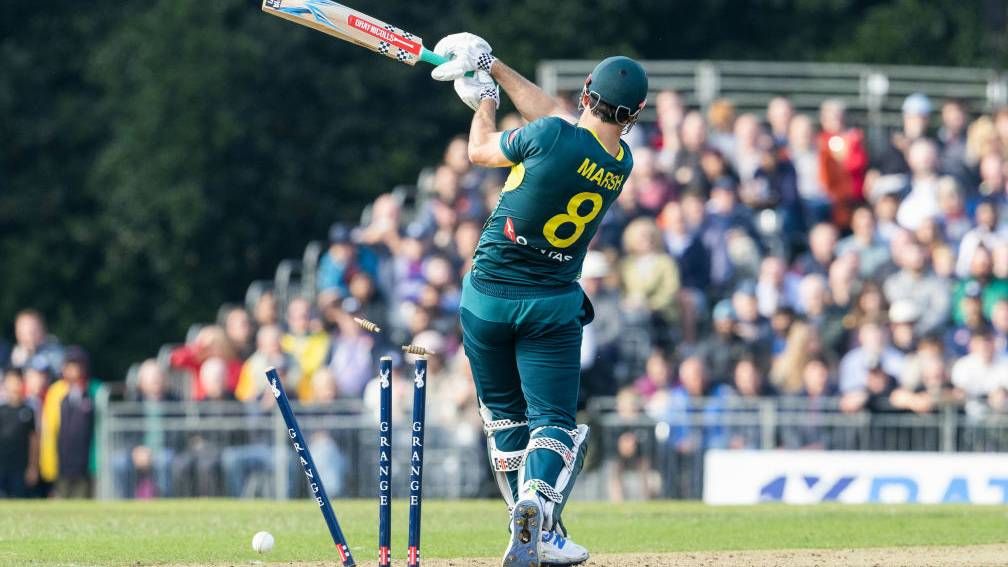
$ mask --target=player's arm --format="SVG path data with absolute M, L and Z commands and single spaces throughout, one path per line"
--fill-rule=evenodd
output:
M 503 133 L 496 130 L 496 112 L 497 102 L 488 97 L 482 99 L 477 107 L 471 123 L 468 146 L 468 155 L 471 162 L 476 165 L 486 167 L 501 167 L 513 165 L 512 161 L 505 156 L 501 148 L 500 140 Z
M 491 75 L 505 92 L 524 119 L 530 122 L 545 116 L 559 116 L 570 121 L 570 117 L 562 106 L 558 104 L 555 98 L 550 96 L 538 86 L 498 59 L 495 59 L 490 67 Z

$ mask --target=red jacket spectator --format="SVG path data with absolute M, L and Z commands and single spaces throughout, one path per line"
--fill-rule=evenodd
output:
M 208 358 L 219 357 L 227 363 L 227 380 L 226 385 L 228 392 L 233 393 L 238 383 L 242 366 L 242 362 L 237 356 L 234 348 L 222 327 L 215 325 L 211 325 L 201 329 L 192 343 L 179 347 L 172 352 L 170 359 L 171 367 L 187 369 L 191 374 L 192 384 L 192 397 L 196 400 L 202 400 L 205 395 L 199 379 L 200 372 L 202 365 Z
M 820 170 L 820 180 L 833 204 L 833 222 L 843 229 L 849 226 L 853 207 L 864 199 L 864 183 L 868 162 L 868 155 L 864 145 L 864 136 L 862 130 L 847 127 L 844 118 L 845 108 L 842 102 L 834 100 L 824 102 L 821 108 L 820 115 L 822 130 L 818 138 Z

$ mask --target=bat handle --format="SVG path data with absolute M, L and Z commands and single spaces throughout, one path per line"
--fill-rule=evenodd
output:
M 427 63 L 437 66 L 450 61 L 450 59 L 433 52 L 426 48 L 422 48 L 419 59 Z M 466 73 L 466 77 L 473 77 L 473 72 Z

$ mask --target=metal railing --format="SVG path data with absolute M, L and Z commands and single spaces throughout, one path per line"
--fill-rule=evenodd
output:
M 886 413 L 841 413 L 836 399 L 779 398 L 681 399 L 647 415 L 642 408 L 619 407 L 613 398 L 594 399 L 585 417 L 592 427 L 591 450 L 574 496 L 584 499 L 607 499 L 613 496 L 614 484 L 622 484 L 631 497 L 699 498 L 702 492 L 703 454 L 709 448 L 883 451 L 974 452 L 1008 451 L 1008 415 L 972 416 L 950 406 L 932 414 Z M 273 407 L 235 403 L 163 403 L 114 402 L 102 404 L 98 434 L 101 456 L 98 489 L 99 498 L 120 498 L 143 494 L 142 485 L 160 496 L 305 497 L 306 489 L 293 460 L 282 419 Z M 355 399 L 325 405 L 294 407 L 330 495 L 337 497 L 371 497 L 376 493 L 377 421 L 374 412 Z M 425 495 L 435 498 L 460 498 L 496 495 L 486 462 L 483 435 L 475 424 L 427 424 Z M 408 424 L 394 421 L 393 483 L 396 496 L 405 496 L 409 439 Z
M 799 112 L 815 113 L 822 102 L 830 98 L 843 98 L 854 117 L 874 126 L 899 124 L 901 103 L 908 94 L 923 92 L 938 99 L 955 98 L 964 100 L 975 111 L 986 111 L 1008 102 L 1008 76 L 992 69 L 921 66 L 872 65 L 849 63 L 651 60 L 642 62 L 650 77 L 651 101 L 660 90 L 678 91 L 690 106 L 705 107 L 716 98 L 727 97 L 735 103 L 740 111 L 763 112 L 771 98 L 782 95 L 790 98 Z M 585 77 L 598 61 L 592 60 L 545 60 L 537 68 L 537 82 L 551 95 L 580 92 Z M 654 120 L 653 105 L 645 110 L 644 120 Z

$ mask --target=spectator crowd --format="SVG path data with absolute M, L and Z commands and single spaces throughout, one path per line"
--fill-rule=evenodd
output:
M 843 101 L 826 100 L 815 115 L 797 113 L 788 98 L 771 99 L 764 113 L 738 113 L 731 100 L 719 99 L 702 110 L 689 108 L 676 92 L 655 95 L 656 123 L 638 126 L 628 137 L 636 164 L 617 202 L 602 221 L 584 265 L 581 283 L 595 306 L 596 320 L 585 329 L 582 351 L 582 402 L 614 396 L 617 415 L 667 421 L 696 412 L 715 420 L 717 404 L 777 397 L 820 408 L 830 398 L 841 412 L 930 414 L 949 408 L 973 417 L 1008 412 L 1008 107 L 984 114 L 956 100 L 934 101 L 919 92 L 903 101 L 901 125 L 873 142 L 848 116 Z M 451 139 L 440 163 L 421 172 L 416 193 L 384 193 L 368 206 L 359 224 L 333 224 L 310 290 L 283 303 L 268 290 L 250 305 L 229 307 L 164 360 L 142 362 L 125 395 L 149 408 L 166 401 L 188 400 L 213 415 L 214 402 L 236 400 L 266 412 L 271 408 L 262 376 L 266 367 L 278 367 L 289 393 L 304 405 L 321 407 L 340 399 L 360 400 L 367 411 L 377 411 L 376 359 L 408 341 L 438 352 L 431 362 L 429 419 L 478 444 L 480 426 L 468 364 L 461 349 L 457 315 L 462 275 L 469 269 L 483 222 L 497 201 L 506 171 L 471 167 L 464 136 Z M 0 493 L 17 496 L 50 482 L 61 496 L 87 494 L 92 469 L 93 389 L 84 352 L 47 336 L 41 314 L 25 310 L 15 324 L 16 343 L 0 359 L 8 361 L 0 423 L 0 458 Z M 245 474 L 261 458 L 250 439 L 244 452 L 228 451 L 210 435 L 194 434 L 181 441 L 147 433 L 114 459 L 128 496 L 171 495 L 173 478 L 188 477 L 198 493 L 212 494 L 215 481 L 231 496 L 243 495 Z M 671 428 L 668 442 L 678 451 L 759 446 L 756 434 L 687 426 Z M 612 445 L 627 471 L 647 461 L 634 435 L 625 434 Z M 399 360 L 393 385 L 397 411 L 408 412 L 408 387 Z M 783 442 L 792 447 L 824 447 L 822 439 L 798 433 Z M 381 336 L 368 335 L 352 319 L 363 316 L 386 330 Z M 501 129 L 522 125 L 517 115 L 503 117 Z M 333 447 L 332 468 L 346 467 Z M 213 469 L 237 471 L 215 479 Z

